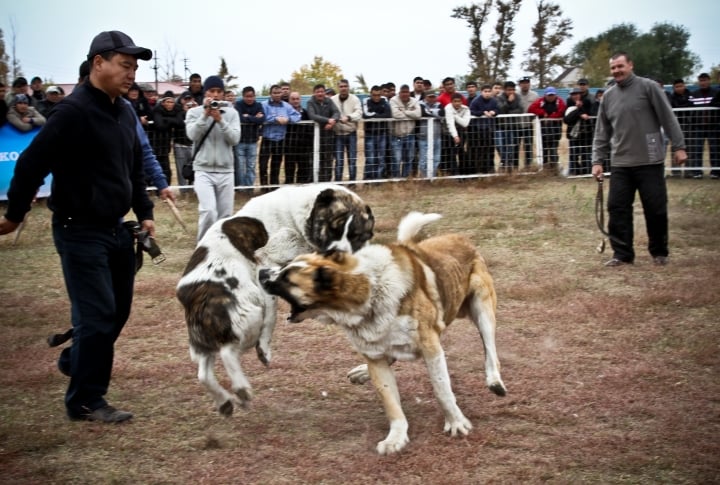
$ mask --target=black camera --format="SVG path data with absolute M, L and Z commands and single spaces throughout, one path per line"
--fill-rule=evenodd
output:
M 215 100 L 213 100 L 208 105 L 210 109 L 218 109 L 220 108 L 221 104 L 219 101 Z
M 147 252 L 152 259 L 152 263 L 156 265 L 162 263 L 166 259 L 160 248 L 157 244 L 154 238 L 149 235 L 148 231 L 142 229 L 139 223 L 135 221 L 128 221 L 123 224 L 126 228 L 137 241 L 136 262 L 136 271 L 142 267 L 142 252 Z

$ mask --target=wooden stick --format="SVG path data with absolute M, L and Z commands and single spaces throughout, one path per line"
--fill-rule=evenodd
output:
M 15 236 L 12 245 L 16 246 L 19 240 L 21 233 L 23 230 L 29 217 L 29 211 L 25 216 L 23 220 L 18 226 L 15 232 Z
M 168 204 L 174 216 L 185 232 L 187 234 L 189 234 L 189 231 L 186 226 L 182 219 L 181 215 L 175 204 L 173 203 L 171 199 L 167 198 L 164 201 Z

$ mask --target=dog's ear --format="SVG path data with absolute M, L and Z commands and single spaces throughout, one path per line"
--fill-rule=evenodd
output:
M 314 285 L 314 290 L 318 293 L 326 292 L 333 288 L 333 276 L 335 271 L 327 267 L 321 266 L 316 269 L 313 277 Z
M 324 190 L 318 195 L 316 199 L 316 203 L 320 206 L 329 206 L 335 199 L 335 190 L 329 188 Z

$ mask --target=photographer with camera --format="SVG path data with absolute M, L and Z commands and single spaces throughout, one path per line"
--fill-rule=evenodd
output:
M 238 112 L 224 100 L 224 82 L 219 76 L 208 76 L 203 85 L 204 97 L 203 104 L 188 110 L 186 116 L 186 134 L 193 142 L 193 152 L 194 188 L 199 202 L 198 242 L 213 223 L 220 219 L 232 215 L 234 207 L 234 161 L 233 148 L 240 140 L 240 125 Z

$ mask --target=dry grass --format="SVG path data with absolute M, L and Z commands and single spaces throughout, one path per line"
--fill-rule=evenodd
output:
M 184 320 L 173 289 L 194 245 L 194 238 L 183 234 L 164 206 L 157 209 L 160 242 L 169 259 L 157 268 L 148 263 L 138 276 L 133 315 L 117 344 L 115 372 L 108 400 L 135 413 L 133 423 L 117 426 L 67 422 L 62 401 L 67 380 L 54 369 L 57 350 L 46 347 L 45 337 L 68 326 L 68 306 L 45 208 L 36 207 L 17 247 L 11 246 L 12 236 L 0 239 L 3 266 L 0 290 L 4 351 L 0 356 L 0 481 L 7 483 L 327 483 L 717 483 L 720 479 L 720 348 L 718 282 L 720 278 L 720 193 L 717 181 L 669 180 L 671 216 L 671 265 L 659 268 L 650 264 L 640 209 L 636 207 L 637 261 L 633 267 L 605 269 L 594 249 L 599 240 L 593 214 L 594 182 L 534 176 L 454 182 L 396 184 L 357 189 L 377 214 L 377 241 L 392 241 L 398 218 L 408 210 L 437 211 L 445 215 L 429 232 L 458 231 L 472 236 L 487 258 L 499 292 L 498 347 L 509 396 L 499 399 L 484 388 L 482 343 L 467 321 L 456 322 L 443 339 L 458 403 L 475 427 L 467 438 L 454 439 L 442 434 L 443 419 L 421 362 L 396 364 L 405 410 L 410 423 L 410 446 L 398 456 L 378 457 L 373 448 L 388 430 L 381 406 L 370 385 L 351 386 L 344 373 L 359 362 L 338 330 L 313 323 L 277 324 L 272 365 L 265 369 L 251 352 L 242 361 L 257 394 L 250 408 L 224 420 L 213 411 L 210 398 L 195 380 L 196 369 L 188 357 Z M 188 194 L 178 205 L 194 227 L 196 201 Z

